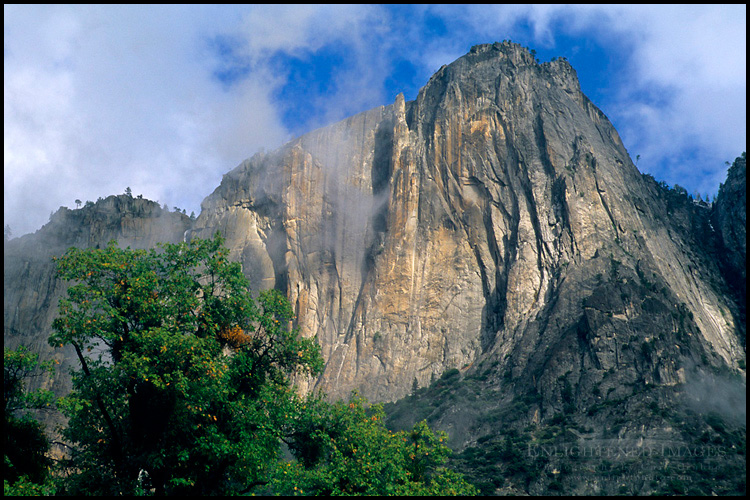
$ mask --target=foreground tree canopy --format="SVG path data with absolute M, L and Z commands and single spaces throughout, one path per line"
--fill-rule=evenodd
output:
M 52 461 L 45 455 L 49 448 L 49 442 L 42 425 L 32 417 L 29 411 L 49 409 L 53 403 L 55 398 L 50 391 L 41 389 L 28 392 L 24 384 L 33 378 L 45 375 L 53 370 L 52 362 L 40 363 L 37 355 L 23 346 L 15 350 L 4 347 L 4 461 L 3 468 L 4 490 L 5 495 L 30 494 L 47 494 L 50 490 L 48 471 Z
M 52 346 L 73 345 L 82 367 L 73 377 L 73 393 L 59 403 L 70 421 L 63 435 L 74 445 L 58 490 L 67 494 L 222 494 L 263 493 L 346 494 L 471 493 L 475 491 L 460 476 L 442 468 L 449 450 L 444 444 L 445 437 L 420 424 L 410 433 L 392 433 L 383 426 L 382 410 L 355 396 L 347 403 L 328 404 L 321 395 L 299 396 L 291 382 L 292 375 L 318 375 L 324 364 L 316 340 L 301 338 L 291 326 L 292 310 L 286 298 L 276 291 L 263 292 L 254 300 L 238 263 L 232 263 L 218 233 L 214 239 L 162 245 L 152 250 L 119 249 L 113 241 L 104 249 L 70 249 L 58 262 L 59 276 L 74 282 L 60 303 L 59 317 L 53 322 Z M 293 460 L 281 459 L 284 446 Z

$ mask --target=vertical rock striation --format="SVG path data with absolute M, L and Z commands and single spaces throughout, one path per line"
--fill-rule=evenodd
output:
M 746 156 L 744 152 L 741 157 L 737 158 L 729 169 L 726 182 L 721 186 L 712 215 L 713 225 L 718 232 L 722 254 L 721 264 L 727 281 L 737 295 L 737 301 L 741 309 L 743 323 L 745 316 L 746 294 L 746 244 L 747 240 L 746 231 Z
M 56 279 L 51 258 L 72 246 L 91 247 L 117 238 L 122 246 L 145 248 L 194 236 L 210 238 L 218 229 L 256 291 L 273 287 L 283 290 L 292 302 L 302 335 L 318 338 L 327 364 L 321 378 L 298 381 L 303 390 L 322 389 L 335 399 L 357 389 L 372 401 L 394 401 L 439 378 L 432 388 L 397 404 L 394 420 L 423 418 L 419 405 L 430 407 L 430 423 L 450 433 L 452 446 L 480 454 L 484 442 L 507 450 L 511 433 L 546 443 L 566 426 L 581 442 L 650 447 L 654 442 L 692 446 L 699 435 L 728 448 L 724 471 L 744 470 L 744 455 L 735 453 L 740 432 L 690 422 L 710 409 L 744 423 L 746 255 L 745 210 L 745 157 L 737 158 L 713 208 L 692 204 L 684 195 L 637 171 L 612 124 L 582 93 L 574 69 L 563 59 L 539 64 L 527 49 L 507 42 L 475 46 L 469 53 L 435 73 L 411 103 L 400 94 L 392 105 L 376 108 L 297 138 L 278 150 L 253 156 L 225 175 L 219 187 L 204 200 L 198 220 L 162 210 L 155 202 L 117 195 L 80 210 L 60 209 L 38 233 L 6 242 L 4 260 L 4 342 L 10 348 L 22 344 L 63 363 L 50 388 L 62 395 L 71 388 L 67 368 L 76 362 L 72 353 L 51 349 L 46 343 L 59 300 L 68 285 Z M 599 482 L 570 479 L 554 484 L 585 495 L 608 490 Z M 545 474 L 505 492 L 546 493 Z M 546 466 L 551 478 L 574 463 L 552 457 Z M 665 468 L 674 457 L 654 456 L 652 465 Z M 640 485 L 632 491 L 654 492 L 656 487 Z M 576 473 L 589 474 L 583 461 Z
M 552 406 L 561 397 L 553 381 L 569 372 L 582 393 L 600 382 L 608 370 L 622 371 L 622 381 L 675 385 L 684 376 L 680 370 L 685 359 L 735 367 L 744 354 L 735 326 L 737 307 L 709 282 L 716 270 L 692 250 L 691 243 L 671 228 L 656 188 L 636 170 L 611 122 L 581 93 L 575 70 L 563 59 L 541 64 L 523 47 L 507 42 L 476 46 L 467 55 L 440 69 L 410 103 L 399 94 L 394 104 L 368 111 L 301 137 L 274 153 L 254 156 L 226 175 L 218 189 L 205 200 L 194 234 L 205 237 L 220 229 L 256 288 L 275 286 L 285 290 L 295 307 L 302 334 L 319 337 L 328 365 L 316 385 L 337 398 L 356 388 L 375 401 L 393 400 L 408 394 L 415 379 L 421 387 L 446 370 L 493 358 L 498 368 L 537 390 L 548 384 L 544 395 Z M 627 349 L 651 343 L 657 355 L 645 361 Z

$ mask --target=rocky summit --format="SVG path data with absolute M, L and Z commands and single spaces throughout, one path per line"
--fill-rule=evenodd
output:
M 331 398 L 345 397 L 355 388 L 372 401 L 386 402 L 393 427 L 406 426 L 421 418 L 449 433 L 457 462 L 489 494 L 733 493 L 745 491 L 745 156 L 736 160 L 714 206 L 695 203 L 684 193 L 637 171 L 611 122 L 581 91 L 575 71 L 564 58 L 540 64 L 525 47 L 507 42 L 479 46 L 434 74 L 412 102 L 399 95 L 393 104 L 373 109 L 299 137 L 274 152 L 256 154 L 225 175 L 194 221 L 125 195 L 78 210 L 61 209 L 40 232 L 5 243 L 5 344 L 31 343 L 46 355 L 72 360 L 44 346 L 63 285 L 56 280 L 49 258 L 70 246 L 92 246 L 116 237 L 122 245 L 150 246 L 159 241 L 212 236 L 218 229 L 255 290 L 277 287 L 291 299 L 302 334 L 319 340 L 327 366 L 319 379 L 297 381 L 303 390 L 323 389 Z

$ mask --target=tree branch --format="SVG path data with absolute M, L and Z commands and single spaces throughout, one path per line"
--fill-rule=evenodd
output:
M 114 457 L 119 469 L 122 465 L 122 451 L 121 442 L 112 419 L 108 412 L 100 395 L 96 394 L 96 402 L 110 431 L 115 453 Z M 91 373 L 79 345 L 75 342 L 72 342 L 84 372 L 87 377 L 91 377 Z

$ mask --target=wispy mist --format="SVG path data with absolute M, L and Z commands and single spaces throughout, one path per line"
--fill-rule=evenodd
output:
M 36 230 L 60 206 L 123 192 L 126 186 L 150 199 L 198 212 L 201 199 L 219 184 L 222 175 L 260 149 L 272 150 L 294 136 L 376 106 L 391 103 L 399 91 L 411 100 L 433 72 L 467 52 L 472 45 L 509 39 L 538 50 L 540 57 L 567 56 L 578 72 L 584 92 L 613 120 L 632 156 L 641 155 L 639 167 L 670 183 L 679 182 L 690 191 L 715 192 L 731 160 L 746 148 L 746 6 L 468 6 L 460 5 L 96 6 L 5 6 L 4 18 L 4 218 L 17 235 Z
M 736 377 L 706 372 L 699 368 L 695 368 L 687 372 L 686 382 L 684 388 L 683 399 L 685 406 L 702 415 L 716 414 L 733 423 L 746 425 L 746 382 Z

